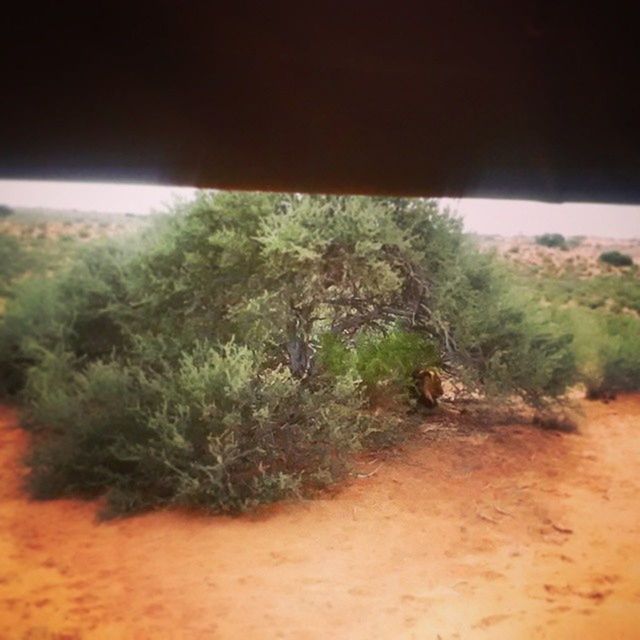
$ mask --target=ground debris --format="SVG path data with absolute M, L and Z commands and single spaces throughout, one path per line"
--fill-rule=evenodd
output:
M 384 465 L 384 463 L 380 463 L 373 471 L 366 473 L 357 472 L 353 475 L 357 478 L 361 479 L 365 479 L 371 477 L 377 473 Z
M 477 511 L 476 514 L 480 519 L 487 521 L 494 524 L 499 524 L 499 521 L 479 511 Z

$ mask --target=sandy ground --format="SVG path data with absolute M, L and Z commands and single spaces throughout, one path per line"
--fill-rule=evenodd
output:
M 567 435 L 515 424 L 432 442 L 420 438 L 382 465 L 362 463 L 362 472 L 375 474 L 354 480 L 335 496 L 310 502 L 280 505 L 253 517 L 213 518 L 167 511 L 108 523 L 96 523 L 96 504 L 73 501 L 30 502 L 20 489 L 26 435 L 16 427 L 16 414 L 5 407 L 0 415 L 0 638 L 11 640 L 263 638 L 434 639 L 639 639 L 640 627 L 640 397 L 629 396 L 610 404 L 585 403 L 580 433 Z

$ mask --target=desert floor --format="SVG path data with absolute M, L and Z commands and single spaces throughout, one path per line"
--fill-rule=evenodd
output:
M 431 437 L 428 430 L 394 455 L 359 461 L 359 474 L 337 492 L 318 500 L 278 505 L 248 517 L 210 517 L 168 510 L 104 523 L 96 520 L 97 503 L 66 500 L 39 502 L 29 500 L 22 489 L 28 435 L 17 427 L 17 412 L 5 406 L 0 413 L 0 636 L 3 640 L 144 639 L 395 639 L 636 639 L 640 637 L 640 396 L 625 396 L 610 404 L 584 402 L 578 433 L 547 431 L 524 425 L 497 426 L 444 437 Z

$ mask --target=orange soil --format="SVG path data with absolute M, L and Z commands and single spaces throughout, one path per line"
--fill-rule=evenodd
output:
M 357 479 L 332 498 L 278 506 L 253 517 L 204 517 L 169 511 L 105 523 L 95 522 L 96 504 L 65 500 L 41 503 L 28 500 L 19 487 L 27 436 L 16 427 L 17 415 L 5 407 L 0 416 L 0 638 L 37 640 L 110 639 L 282 638 L 417 639 L 638 639 L 640 628 L 640 397 L 627 396 L 609 405 L 585 402 L 580 434 L 561 434 L 518 425 L 437 440 L 413 442 L 370 477 Z

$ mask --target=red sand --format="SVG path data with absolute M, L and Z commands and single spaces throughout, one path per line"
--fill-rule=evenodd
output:
M 96 504 L 73 501 L 32 502 L 20 489 L 27 435 L 16 427 L 17 415 L 7 407 L 0 411 L 0 632 L 1 640 L 144 639 L 321 639 L 508 639 L 639 639 L 640 629 L 640 396 L 622 398 L 612 404 L 586 403 L 580 434 L 560 434 L 516 425 L 430 443 L 416 441 L 369 478 L 356 480 L 332 498 L 277 506 L 259 516 L 235 518 L 192 516 L 177 512 L 163 512 L 106 523 L 95 522 Z

